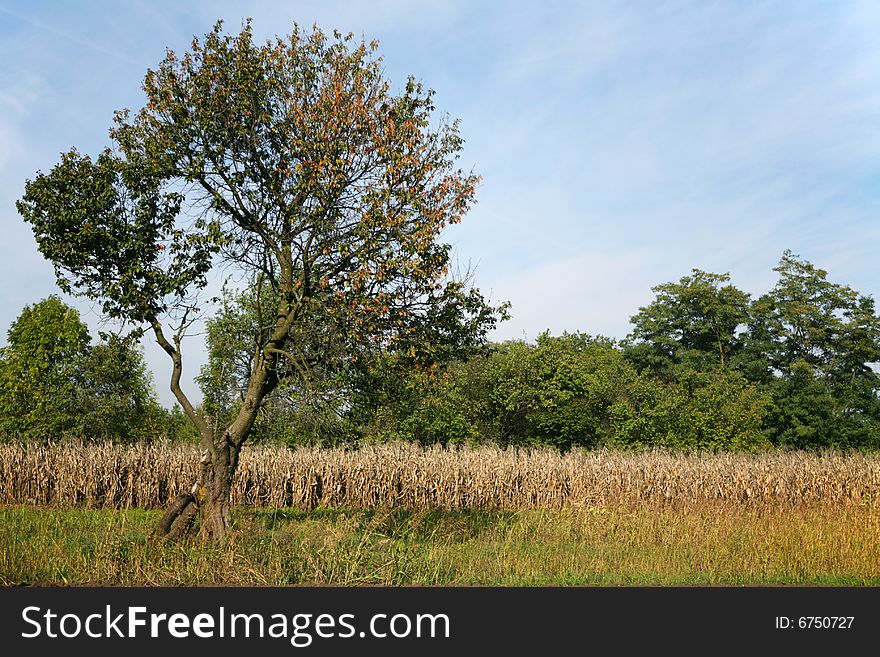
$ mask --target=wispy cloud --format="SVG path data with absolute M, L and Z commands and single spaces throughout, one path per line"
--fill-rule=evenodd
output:
M 23 132 L 22 124 L 31 115 L 40 97 L 42 82 L 39 78 L 33 75 L 26 75 L 13 79 L 5 78 L 0 75 L 0 175 L 2 175 L 6 166 L 20 156 L 26 147 L 27 136 Z
M 491 292 L 499 299 L 510 300 L 516 321 L 499 326 L 495 334 L 496 339 L 532 339 L 547 329 L 556 334 L 566 331 L 581 331 L 596 335 L 622 338 L 628 331 L 629 318 L 650 299 L 650 291 L 641 285 L 643 271 L 654 264 L 650 252 L 622 250 L 612 253 L 587 252 L 581 255 L 528 268 L 506 278 Z M 559 314 L 564 307 L 564 316 Z
M 61 28 L 43 21 L 32 18 L 27 15 L 0 5 L 0 12 L 27 24 L 50 36 L 61 38 L 88 50 L 133 64 L 140 64 L 141 62 L 120 49 L 108 47 L 103 41 L 82 37 L 81 33 L 68 29 Z

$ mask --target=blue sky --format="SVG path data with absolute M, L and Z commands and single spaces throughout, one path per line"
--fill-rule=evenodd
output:
M 687 275 L 692 267 L 731 275 L 733 283 L 756 296 L 773 286 L 775 265 L 786 248 L 829 271 L 829 278 L 876 297 L 880 291 L 880 43 L 880 5 L 870 2 L 427 2 L 44 2 L 0 1 L 0 333 L 29 304 L 57 292 L 51 271 L 13 205 L 37 170 L 48 170 L 71 145 L 91 154 L 105 147 L 114 109 L 142 105 L 141 79 L 169 48 L 181 52 L 219 18 L 234 32 L 249 15 L 260 38 L 287 33 L 294 21 L 378 39 L 391 82 L 400 83 L 411 73 L 436 90 L 437 109 L 459 119 L 466 144 L 461 163 L 484 177 L 474 209 L 446 235 L 461 262 L 475 265 L 475 283 L 494 299 L 512 301 L 512 318 L 491 337 L 532 339 L 542 331 L 578 330 L 621 338 L 630 330 L 629 317 L 652 299 L 651 286 Z M 151 344 L 144 346 L 162 401 L 169 402 L 167 357 Z M 187 342 L 186 374 L 195 375 L 204 358 L 198 336 Z M 96 306 L 83 299 L 70 299 L 95 332 L 102 322 Z

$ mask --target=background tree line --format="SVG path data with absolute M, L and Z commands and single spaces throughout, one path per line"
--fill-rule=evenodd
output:
M 880 358 L 880 323 L 871 298 L 827 279 L 827 273 L 787 251 L 778 264 L 775 288 L 755 299 L 730 284 L 728 275 L 693 270 L 690 276 L 654 287 L 655 299 L 631 318 L 634 331 L 621 342 L 579 333 L 539 337 L 534 345 L 516 341 L 494 346 L 488 353 L 450 367 L 436 376 L 413 375 L 407 384 L 386 380 L 375 389 L 388 391 L 368 424 L 427 443 L 446 437 L 461 441 L 493 440 L 505 444 L 551 444 L 559 446 L 665 446 L 677 448 L 746 449 L 778 446 L 803 449 L 830 448 L 877 448 L 880 444 L 880 378 L 876 369 Z
M 871 298 L 827 279 L 827 273 L 786 251 L 776 269 L 779 278 L 771 291 L 755 299 L 731 284 L 728 275 L 695 270 L 679 280 L 654 287 L 654 300 L 632 317 L 633 332 L 622 342 L 581 333 L 539 336 L 534 344 L 512 341 L 435 355 L 430 365 L 404 350 L 381 350 L 356 358 L 318 359 L 274 393 L 255 424 L 257 439 L 290 444 L 333 444 L 402 439 L 425 443 L 631 447 L 660 446 L 691 449 L 756 449 L 772 446 L 800 448 L 880 448 L 880 323 Z M 0 429 L 7 436 L 56 440 L 66 437 L 130 442 L 166 437 L 177 440 L 196 439 L 180 409 L 165 410 L 158 402 L 141 353 L 133 344 L 105 334 L 95 345 L 77 312 L 53 296 L 25 308 L 8 330 L 7 345 L 0 352 Z M 220 423 L 237 414 L 247 382 L 249 343 L 258 329 L 256 291 L 227 292 L 221 310 L 207 325 L 208 362 L 199 376 L 205 412 Z M 317 318 L 301 340 L 317 342 L 326 334 Z
M 580 333 L 539 336 L 535 342 L 512 341 L 433 356 L 430 366 L 407 350 L 380 351 L 368 356 L 315 363 L 276 391 L 256 421 L 256 439 L 291 444 L 333 444 L 402 439 L 422 443 L 634 447 L 657 446 L 691 449 L 756 449 L 772 446 L 809 448 L 880 448 L 880 323 L 871 298 L 828 280 L 826 272 L 786 251 L 776 269 L 778 281 L 771 291 L 755 299 L 731 284 L 728 275 L 695 270 L 678 281 L 655 286 L 653 301 L 632 317 L 633 332 L 622 341 Z M 0 429 L 7 436 L 43 439 L 77 438 L 131 442 L 166 437 L 178 440 L 196 439 L 180 409 L 164 409 L 158 402 L 141 353 L 133 344 L 106 334 L 95 345 L 77 312 L 54 296 L 25 308 L 8 330 L 7 346 L 0 350 Z M 205 412 L 221 423 L 236 415 L 247 384 L 249 343 L 257 327 L 255 291 L 227 292 L 221 310 L 207 325 L 208 362 L 199 376 Z M 323 333 L 317 321 L 303 341 L 318 339 Z
M 775 269 L 778 277 L 773 289 L 755 299 L 730 283 L 729 275 L 693 270 L 689 276 L 653 287 L 654 300 L 631 318 L 633 332 L 622 341 L 581 333 L 539 336 L 534 344 L 518 341 L 490 344 L 468 355 L 423 368 L 399 353 L 384 354 L 335 376 L 314 375 L 317 385 L 298 387 L 274 398 L 258 425 L 260 436 L 293 444 L 402 439 L 424 443 L 494 443 L 504 445 L 550 445 L 565 449 L 573 447 L 665 447 L 681 449 L 760 449 L 773 446 L 802 449 L 880 447 L 880 323 L 872 298 L 828 280 L 826 272 L 787 251 Z M 229 367 L 236 352 L 231 324 L 247 315 L 245 306 L 233 300 L 208 327 L 211 364 L 202 375 L 206 402 L 217 412 L 230 412 L 239 397 L 233 388 L 211 388 L 209 375 Z

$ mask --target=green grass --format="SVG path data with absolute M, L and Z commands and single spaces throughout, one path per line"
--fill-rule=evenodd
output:
M 129 510 L 125 511 L 10 507 L 0 509 L 0 584 L 63 585 L 581 585 L 880 585 L 880 510 L 876 505 L 788 508 L 703 504 L 688 508 L 650 505 L 549 511 L 486 512 L 482 511 L 378 511 L 323 509 L 312 511 L 239 509 L 229 539 L 220 546 L 204 545 L 196 538 L 170 543 L 154 543 L 148 536 L 162 511 Z

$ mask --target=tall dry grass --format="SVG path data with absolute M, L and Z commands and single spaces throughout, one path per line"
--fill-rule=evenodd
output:
M 559 453 L 550 449 L 448 448 L 396 444 L 362 447 L 356 450 L 309 448 L 294 449 L 253 446 L 244 450 L 232 493 L 235 506 L 312 508 L 321 507 L 435 509 L 510 509 L 586 507 L 632 502 L 694 505 L 706 502 L 797 505 L 873 503 L 880 498 L 880 454 L 807 453 L 723 454 L 683 455 L 664 452 L 633 453 L 609 451 Z M 153 508 L 163 506 L 192 484 L 198 460 L 197 447 L 180 445 L 29 445 L 0 443 L 0 505 L 24 504 L 63 507 Z

